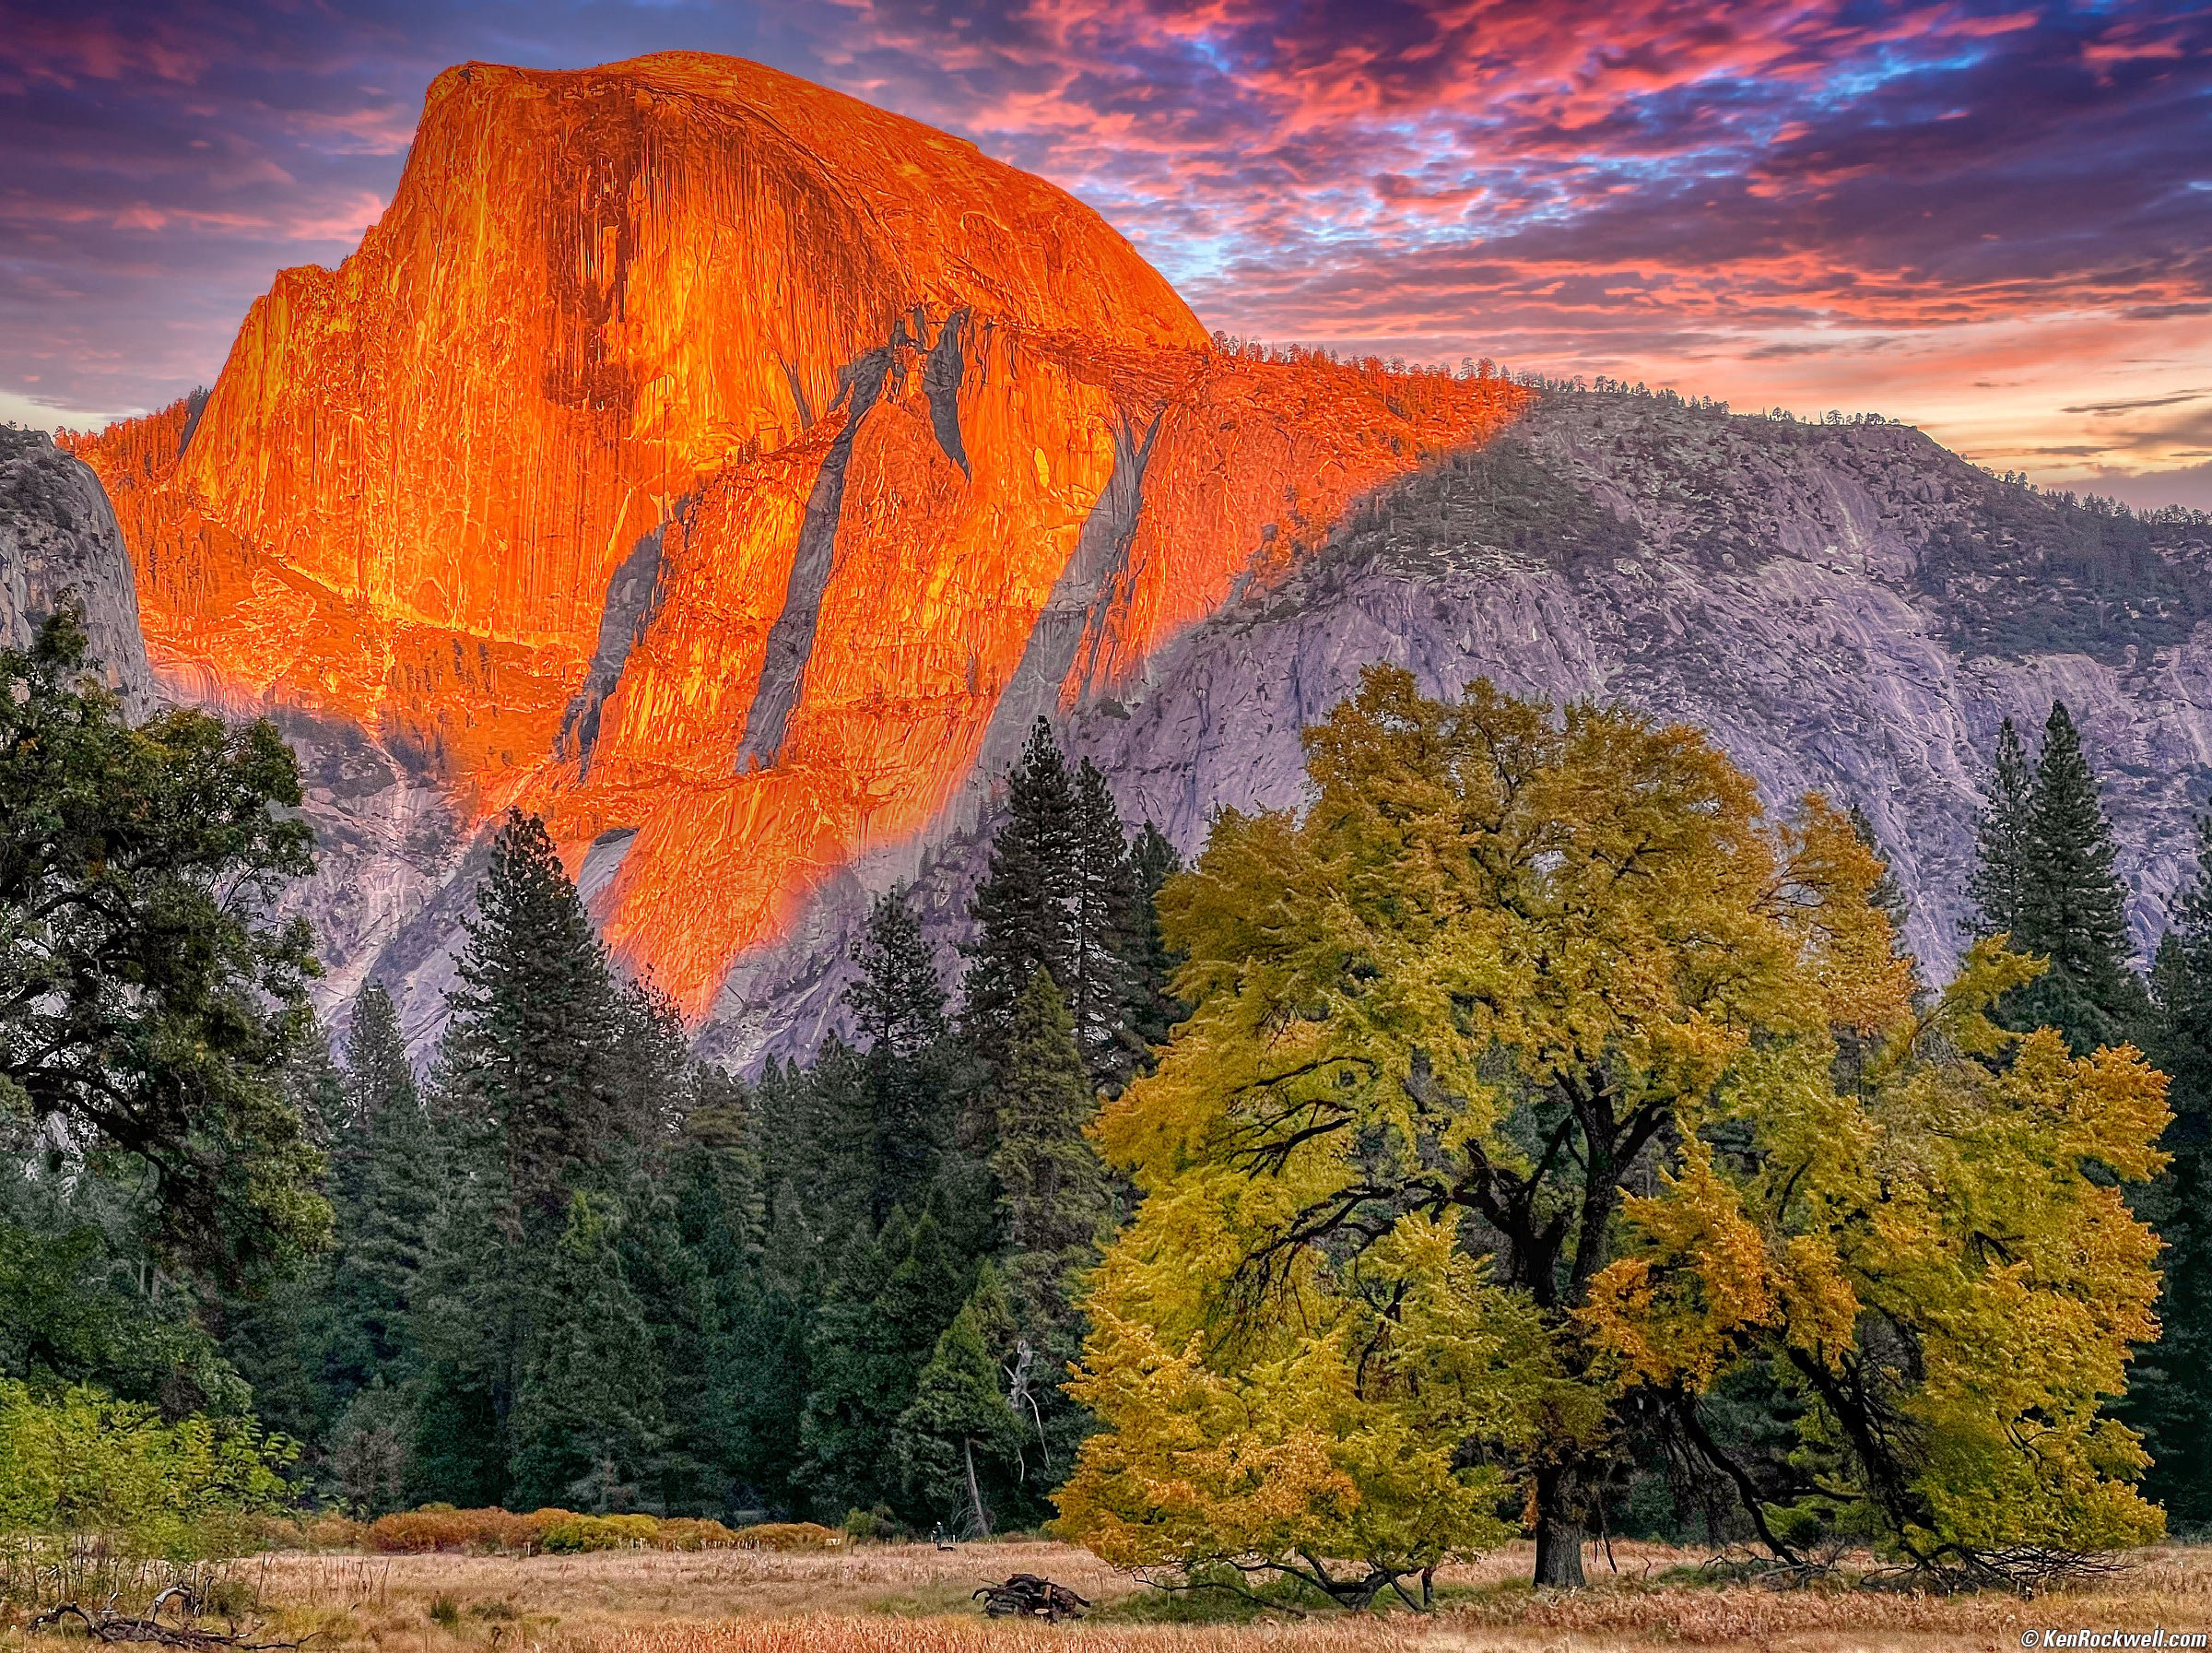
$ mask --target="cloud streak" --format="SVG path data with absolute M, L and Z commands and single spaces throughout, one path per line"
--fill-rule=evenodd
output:
M 754 56 L 948 128 L 1074 189 L 1106 213 L 1225 331 L 1436 360 L 1485 354 L 1525 368 L 1626 374 L 1759 405 L 1866 407 L 1917 419 L 1981 459 L 2060 480 L 2192 467 L 2193 423 L 2153 417 L 2212 378 L 2212 7 L 1791 0 L 1749 5 L 1620 0 L 837 0 L 807 8 L 679 3 L 265 6 L 87 4 L 61 18 L 0 0 L 0 156 L 21 159 L 0 186 L 0 388 L 76 411 L 148 405 L 212 372 L 245 305 L 280 264 L 340 258 L 394 181 L 423 85 L 444 64 L 473 56 L 568 67 L 679 45 Z

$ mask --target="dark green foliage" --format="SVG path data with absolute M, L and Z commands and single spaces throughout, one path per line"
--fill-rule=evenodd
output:
M 441 1078 L 455 1115 L 487 1131 L 499 1156 L 504 1222 L 536 1237 L 550 1238 L 565 1222 L 571 1191 L 596 1179 L 616 1147 L 638 1121 L 622 1116 L 626 1067 L 617 1059 L 628 1030 L 600 942 L 540 821 L 512 810 L 498 839 L 470 920 L 441 1056 Z
M 1051 975 L 1073 1019 L 1077 1042 L 1092 1086 L 1114 1093 L 1148 1062 L 1149 1029 L 1171 1022 L 1175 1010 L 1166 984 L 1173 966 L 1159 939 L 1151 901 L 1173 865 L 1173 851 L 1155 831 L 1142 845 L 1147 864 L 1140 869 L 1103 773 L 1087 759 L 1071 774 L 1048 724 L 1039 718 L 1020 761 L 1009 773 L 1006 821 L 994 840 L 989 870 L 971 907 L 978 929 L 969 948 L 961 1033 L 971 1050 L 991 1069 L 1002 1065 L 1020 996 L 1039 969 Z M 966 1145 L 987 1153 L 991 1126 L 987 1108 L 970 1113 Z
M 996 1146 L 991 1158 L 1009 1245 L 1036 1267 L 1030 1271 L 1040 1280 L 1060 1280 L 1075 1258 L 1092 1259 L 1108 1213 L 1103 1164 L 1083 1130 L 1098 1112 L 1067 1008 L 1052 978 L 1041 970 L 1033 976 L 1018 1008 L 1007 1039 L 1007 1057 L 993 1085 Z M 1065 1298 L 1055 1284 L 1038 1302 Z
M 2047 974 L 2020 990 L 2018 1003 L 2006 1008 L 2024 1025 L 2051 1025 L 2060 1030 L 2077 1055 L 2139 1037 L 2146 1006 L 2141 983 L 2130 968 L 2124 888 L 2114 868 L 2114 841 L 2100 807 L 2097 785 L 2064 703 L 2054 703 L 2047 723 L 2043 749 L 2036 768 L 2013 941 L 2016 948 L 2045 956 L 2051 961 Z
M 1003 1283 L 987 1263 L 973 1292 L 937 1341 L 916 1381 L 913 1399 L 896 1422 L 891 1445 L 906 1495 L 919 1508 L 973 1537 L 988 1537 L 994 1526 L 992 1510 L 1004 1505 L 1001 1488 L 1018 1479 L 1023 1430 L 1000 1388 L 1004 1372 L 990 1344 L 991 1332 L 1003 1329 L 1009 1319 Z
M 814 1509 L 826 1519 L 847 1510 L 903 1501 L 891 1452 L 892 1429 L 913 1398 L 919 1372 L 966 1289 L 963 1272 L 930 1216 L 911 1222 L 896 1209 L 879 1236 L 856 1232 L 841 1257 L 816 1320 L 808 1349 L 809 1388 L 799 1433 L 803 1459 L 799 1476 Z
M 1136 1067 L 1138 1053 L 1129 1029 L 1131 928 L 1136 917 L 1136 883 L 1120 817 L 1102 773 L 1087 758 L 1078 767 L 1074 792 L 1072 899 L 1067 933 L 1068 972 L 1060 983 L 1091 1086 L 1118 1091 Z
M 1006 821 L 993 841 L 989 868 L 971 906 L 978 933 L 968 950 L 963 1032 L 970 1045 L 991 1063 L 999 1060 L 1017 1004 L 1032 975 L 1041 968 L 1064 986 L 1074 977 L 1072 917 L 1077 902 L 1077 821 L 1076 787 L 1048 723 L 1038 718 L 1020 760 L 1007 774 Z
M 856 953 L 864 974 L 848 994 L 864 1043 L 865 1099 L 868 1116 L 865 1163 L 870 1222 L 883 1222 L 892 1206 L 929 1186 L 953 1139 L 953 1057 L 949 1049 L 945 989 L 900 891 L 878 899 Z
M 1169 879 L 1182 870 L 1181 856 L 1149 820 L 1145 822 L 1130 846 L 1131 913 L 1124 929 L 1128 990 L 1124 1015 L 1130 1037 L 1142 1053 L 1139 1069 L 1149 1070 L 1151 1050 L 1166 1043 L 1175 1024 L 1188 1013 L 1188 1007 L 1173 994 L 1173 975 L 1182 960 L 1163 940 L 1156 904 L 1159 891 Z
M 1087 1326 L 1080 1305 L 1082 1278 L 1097 1263 L 1110 1227 L 1112 1207 L 1106 1169 L 1084 1130 L 1096 1115 L 1097 1104 L 1075 1045 L 1072 1021 L 1051 978 L 1040 971 L 1019 1006 L 1006 1063 L 994 1087 L 998 1142 L 991 1161 L 1009 1248 L 1006 1261 L 1019 1403 L 1033 1434 L 1041 1474 L 1064 1473 L 1087 1422 L 1061 1392 L 1061 1377 L 1080 1354 Z
M 2020 921 L 2021 891 L 2028 864 L 2034 777 L 2012 720 L 2007 716 L 2001 724 L 1989 782 L 1989 797 L 1977 831 L 1977 864 L 1970 876 L 1969 893 L 1975 909 L 1974 934 L 1987 936 L 2013 931 Z
M 2172 1163 L 2144 1196 L 2140 1212 L 2164 1239 L 2161 1339 L 2139 1354 L 2124 1409 L 2125 1421 L 2143 1433 L 2153 1461 L 2146 1490 L 2166 1505 L 2174 1527 L 2200 1531 L 2212 1524 L 2212 817 L 2199 822 L 2197 875 L 2175 904 L 2174 926 L 2162 941 L 2151 975 L 2156 1021 L 2150 1053 L 2171 1078 L 2168 1102 L 2174 1116 L 2163 1140 Z
M 422 1155 L 429 1146 L 429 1120 L 417 1086 L 391 998 L 373 982 L 356 1001 L 347 1049 L 347 1119 L 359 1144 L 359 1183 L 340 1192 L 347 1204 L 340 1242 L 345 1269 L 358 1281 L 365 1328 L 377 1368 L 389 1367 L 400 1359 L 404 1346 L 404 1317 L 421 1263 L 421 1239 L 433 1205 Z
M 266 721 L 233 727 L 198 712 L 168 711 L 131 728 L 114 697 L 88 678 L 80 620 L 66 609 L 45 621 L 29 651 L 0 650 L 0 903 L 10 942 L 0 957 L 0 1113 L 58 1131 L 89 1169 L 127 1190 L 146 1245 L 168 1264 L 229 1285 L 266 1273 L 322 1244 L 329 1210 L 317 1187 L 323 1165 L 280 1078 L 312 1022 L 304 988 L 313 967 L 306 927 L 270 916 L 277 890 L 311 868 L 311 832 L 294 814 L 301 797 L 293 754 Z
M 2000 734 L 1970 891 L 1978 909 L 1975 935 L 2009 934 L 2012 948 L 2050 961 L 2044 975 L 2007 995 L 1997 1009 L 2002 1021 L 2018 1029 L 2046 1025 L 2058 1029 L 2077 1054 L 2145 1038 L 2148 1004 L 2141 980 L 2132 968 L 2125 915 L 2126 891 L 2115 870 L 2113 840 L 2100 802 L 2097 782 L 2064 703 L 2054 703 L 2046 724 L 2044 751 L 2030 769 L 2008 718 Z
M 661 1371 L 653 1337 L 628 1281 L 608 1220 L 584 1193 L 572 1195 L 569 1222 L 552 1252 L 543 1322 L 535 1328 L 508 1423 L 512 1444 L 510 1499 L 520 1509 L 557 1505 L 595 1513 L 639 1508 L 641 1488 L 654 1480 L 664 1427 Z

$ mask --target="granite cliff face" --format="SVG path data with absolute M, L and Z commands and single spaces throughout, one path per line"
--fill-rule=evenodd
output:
M 152 680 L 142 634 L 132 566 L 112 511 L 98 478 L 82 462 L 57 449 L 44 432 L 0 425 L 0 646 L 28 646 L 42 620 L 68 599 L 83 608 L 92 660 L 107 685 L 120 694 L 130 715 L 143 715 L 153 704 Z
M 1037 712 L 1068 709 L 1130 679 L 1157 648 L 1251 584 L 1277 579 L 1367 490 L 1502 428 L 1526 396 L 1512 384 L 1221 352 L 1164 281 L 1088 208 L 952 138 L 755 65 L 679 53 L 568 75 L 467 65 L 437 79 L 394 204 L 339 270 L 288 270 L 249 315 L 211 396 L 73 443 L 105 479 L 136 562 L 151 658 L 173 693 L 277 714 L 300 737 L 344 855 L 395 856 L 407 870 L 341 877 L 323 927 L 340 994 L 377 961 L 434 1000 L 441 952 L 402 934 L 465 845 L 510 802 L 545 813 L 619 958 L 703 1012 L 735 959 L 791 934 L 823 887 L 851 868 L 908 860 L 980 767 L 988 773 Z
M 1485 674 L 1523 693 L 1615 695 L 1712 728 L 1780 807 L 1809 785 L 1866 807 L 1916 898 L 1912 941 L 1939 975 L 1953 957 L 1979 760 L 2001 714 L 2038 723 L 2053 692 L 2069 700 L 2108 773 L 2147 940 L 2177 879 L 2212 737 L 2206 530 L 2111 517 L 1998 483 L 1905 427 L 1746 420 L 1645 396 L 1532 392 L 1512 384 L 1215 348 L 1178 297 L 1088 208 L 945 136 L 748 63 L 667 53 L 568 75 L 467 65 L 438 78 L 393 206 L 341 267 L 287 271 L 249 315 L 212 394 L 67 444 L 100 475 L 129 548 L 152 673 L 170 695 L 276 717 L 300 750 L 324 868 L 299 901 L 318 925 L 335 1010 L 373 972 L 428 1045 L 489 828 L 510 802 L 544 813 L 619 961 L 677 994 L 710 1050 L 741 1061 L 809 1048 L 839 1018 L 847 944 L 870 891 L 910 877 L 949 968 L 1002 772 L 1040 712 L 1107 768 L 1131 820 L 1150 816 L 1190 851 L 1217 806 L 1292 807 L 1301 792 L 1298 736 L 1378 659 L 1406 663 L 1437 692 Z

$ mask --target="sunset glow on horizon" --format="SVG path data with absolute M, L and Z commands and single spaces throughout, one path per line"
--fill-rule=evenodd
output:
M 568 68 L 675 48 L 729 53 L 768 63 L 958 134 L 1090 201 L 1173 282 L 1209 326 L 1249 337 L 1443 362 L 1487 356 L 1514 370 L 1618 377 L 1814 417 L 1832 407 L 1910 419 L 1982 465 L 2148 504 L 2212 505 L 2212 9 L 2204 6 L 1649 3 L 1260 4 L 848 0 L 803 8 L 687 4 L 210 6 L 0 4 L 0 419 L 82 425 L 159 406 L 216 375 L 244 310 L 284 266 L 338 263 L 389 201 L 430 77 L 469 58 Z

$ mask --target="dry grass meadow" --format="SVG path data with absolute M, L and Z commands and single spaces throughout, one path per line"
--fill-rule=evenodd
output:
M 2145 1552 L 2120 1576 L 2034 1601 L 1993 1595 L 1947 1599 L 1843 1588 L 1774 1589 L 1752 1583 L 1711 1584 L 1685 1576 L 1702 1557 L 1640 1543 L 1616 1546 L 1614 1572 L 1599 1553 L 1590 1589 L 1567 1596 L 1531 1591 L 1525 1544 L 1440 1577 L 1440 1611 L 1423 1619 L 1402 1612 L 1239 1624 L 1142 1622 L 1161 1605 L 1146 1588 L 1066 1546 L 1023 1541 L 939 1552 L 928 1546 L 873 1546 L 825 1553 L 610 1552 L 567 1557 L 274 1553 L 241 1564 L 241 1581 L 260 1595 L 265 1637 L 349 1653 L 1469 1653 L 1489 1649 L 1569 1653 L 1675 1647 L 1843 1653 L 1854 1649 L 2021 1648 L 2026 1631 L 2212 1631 L 2212 1547 Z M 1053 1627 L 983 1621 L 967 1598 L 978 1583 L 1017 1572 L 1042 1573 L 1100 1604 L 1086 1623 Z M 0 1639 L 23 1647 L 19 1629 Z

